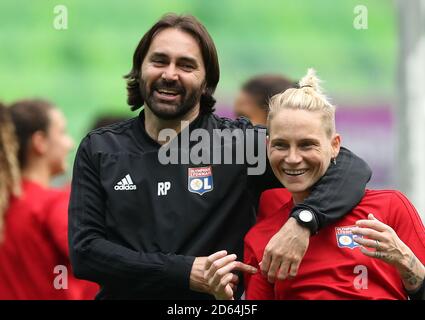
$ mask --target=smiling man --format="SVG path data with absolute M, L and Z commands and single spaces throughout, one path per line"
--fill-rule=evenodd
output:
M 149 107 L 145 112 L 151 117 L 168 120 L 184 118 L 190 121 L 194 119 L 197 115 L 198 108 L 192 108 L 199 103 L 201 93 L 205 86 L 205 69 L 200 49 L 192 36 L 177 29 L 166 29 L 158 34 L 153 40 L 145 59 L 142 64 L 141 71 L 140 89 L 143 97 L 146 97 L 146 103 Z M 177 68 L 184 72 L 178 72 Z
M 127 76 L 128 103 L 133 111 L 145 106 L 136 118 L 93 131 L 86 136 L 81 143 L 75 160 L 69 214 L 69 235 L 71 258 L 76 276 L 99 283 L 101 287 L 97 299 L 211 299 L 212 292 L 202 273 L 209 254 L 222 249 L 237 253 L 240 259 L 243 255 L 243 237 L 256 220 L 256 209 L 261 191 L 280 186 L 268 164 L 260 175 L 250 174 L 251 164 L 248 153 L 241 154 L 233 148 L 238 143 L 231 139 L 216 139 L 218 132 L 243 132 L 245 147 L 237 150 L 255 150 L 263 161 L 267 162 L 265 151 L 266 134 L 264 127 L 255 127 L 245 118 L 230 120 L 214 115 L 214 92 L 219 80 L 219 65 L 215 46 L 205 27 L 195 17 L 170 14 L 160 19 L 142 38 L 134 53 L 132 70 Z M 269 278 L 295 276 L 311 234 L 348 212 L 361 198 L 371 171 L 365 163 L 346 149 L 337 157 L 338 165 L 329 170 L 305 201 L 293 209 L 293 216 L 271 240 L 264 256 L 263 271 L 270 274 Z M 195 140 L 185 145 L 183 137 L 196 136 L 208 141 L 209 160 L 229 149 L 231 157 L 223 162 L 197 161 L 192 156 L 197 145 Z M 165 165 L 159 160 L 160 151 L 171 145 L 184 158 L 190 160 Z M 311 213 L 309 222 L 299 219 L 300 212 Z M 284 262 L 290 267 L 278 275 L 279 266 Z M 165 132 L 176 132 L 167 140 L 161 139 Z M 334 185 L 336 177 L 343 179 L 347 183 Z M 244 286 L 239 285 L 236 297 L 241 295 Z M 231 286 L 236 287 L 238 280 L 236 274 Z M 297 243 L 288 246 L 297 238 Z

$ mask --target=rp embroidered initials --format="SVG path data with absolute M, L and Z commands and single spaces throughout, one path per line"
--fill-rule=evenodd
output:
M 171 183 L 168 181 L 164 182 L 159 182 L 158 185 L 158 196 L 160 196 L 167 195 L 168 189 L 169 191 L 171 187 Z

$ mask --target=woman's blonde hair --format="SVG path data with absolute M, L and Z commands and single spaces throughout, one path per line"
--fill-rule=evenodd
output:
M 0 183 L 0 243 L 2 242 L 4 230 L 5 213 L 9 205 L 10 196 L 13 195 L 18 196 L 20 193 L 20 171 L 17 157 L 18 149 L 18 144 L 13 123 L 8 109 L 4 105 L 0 103 Z
M 291 88 L 272 97 L 269 103 L 269 112 L 267 121 L 267 125 L 270 131 L 270 123 L 273 118 L 280 110 L 287 109 L 297 109 L 323 113 L 322 114 L 322 119 L 327 136 L 330 137 L 335 133 L 335 107 L 329 102 L 327 97 L 323 94 L 319 85 L 320 81 L 318 78 L 314 69 L 310 68 L 305 76 L 299 81 L 299 88 Z

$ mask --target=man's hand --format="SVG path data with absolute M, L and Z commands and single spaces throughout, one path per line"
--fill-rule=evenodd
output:
M 277 280 L 284 280 L 287 278 L 293 278 L 297 275 L 300 264 L 304 256 L 309 244 L 310 231 L 298 223 L 295 218 L 291 217 L 284 225 L 270 240 L 265 249 L 262 261 L 260 265 L 262 274 L 267 277 L 269 282 L 274 283 L 277 275 Z
M 256 273 L 257 269 L 251 266 L 235 260 L 238 257 L 234 254 L 227 255 L 227 251 L 219 251 L 209 256 L 205 265 L 205 270 L 204 277 L 208 284 L 212 295 L 218 300 L 234 300 L 234 292 L 236 291 L 239 280 L 238 276 L 232 272 L 236 270 L 252 273 Z
M 194 291 L 211 294 L 210 293 L 209 287 L 207 282 L 204 278 L 205 265 L 207 260 L 207 257 L 196 257 L 192 266 L 190 277 L 190 289 Z

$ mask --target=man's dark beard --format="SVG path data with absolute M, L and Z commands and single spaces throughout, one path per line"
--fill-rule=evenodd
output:
M 152 84 L 149 91 L 147 87 L 146 82 L 141 79 L 139 87 L 141 95 L 145 103 L 150 110 L 159 118 L 163 120 L 170 120 L 177 119 L 181 118 L 195 107 L 200 100 L 202 93 L 202 89 L 187 92 L 186 90 L 175 81 L 167 82 L 161 79 Z M 175 90 L 179 92 L 181 97 L 181 103 L 173 109 L 169 108 L 166 110 L 157 106 L 155 100 L 153 96 L 154 92 L 157 88 L 167 89 L 171 89 Z

